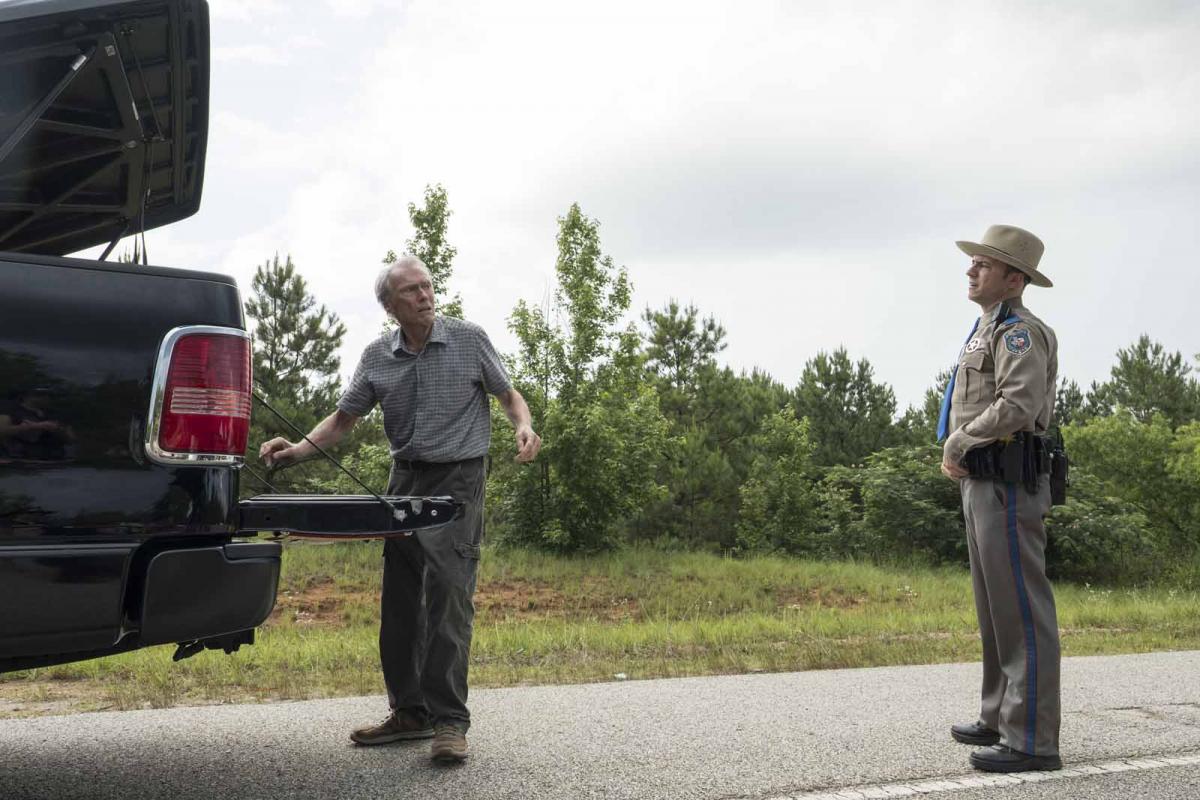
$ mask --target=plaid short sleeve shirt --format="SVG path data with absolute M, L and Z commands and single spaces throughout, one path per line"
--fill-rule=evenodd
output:
M 449 462 L 486 455 L 490 441 L 490 413 L 487 394 L 503 394 L 512 385 L 496 350 L 481 327 L 470 322 L 438 316 L 424 350 L 417 354 L 406 348 L 400 329 L 385 334 L 366 347 L 350 383 L 336 405 L 340 410 L 354 416 L 363 417 L 378 403 L 382 410 L 385 430 L 393 457 L 432 462 Z

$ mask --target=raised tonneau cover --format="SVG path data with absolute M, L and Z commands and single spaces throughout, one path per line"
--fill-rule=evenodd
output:
M 201 199 L 208 123 L 209 63 L 208 7 L 205 0 L 0 0 L 0 251 L 60 255 L 115 241 L 125 235 L 175 222 L 196 213 Z

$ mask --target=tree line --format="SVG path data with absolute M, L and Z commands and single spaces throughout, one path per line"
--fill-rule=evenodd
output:
M 762 370 L 736 371 L 719 363 L 727 331 L 716 317 L 672 299 L 630 321 L 630 276 L 602 248 L 599 223 L 574 204 L 558 222 L 555 290 L 542 306 L 519 301 L 507 319 L 518 349 L 504 356 L 510 375 L 528 402 L 545 445 L 537 463 L 517 466 L 509 428 L 494 403 L 487 536 L 500 541 L 564 552 L 587 553 L 639 542 L 736 554 L 783 553 L 799 556 L 966 564 L 958 486 L 939 474 L 941 449 L 932 441 L 948 371 L 935 375 L 921 405 L 899 410 L 892 387 L 878 380 L 869 361 L 841 348 L 809 357 L 796 386 L 784 386 Z M 1072 459 L 1071 499 L 1048 518 L 1048 568 L 1058 578 L 1109 583 L 1198 579 L 1200 546 L 1200 388 L 1185 357 L 1144 336 L 1118 352 L 1109 379 L 1084 388 L 1065 378 L 1058 387 L 1056 421 Z M 289 256 L 259 266 L 246 307 L 255 338 L 255 379 L 261 393 L 305 431 L 332 409 L 339 392 L 337 352 L 346 329 L 334 313 L 317 304 Z M 414 235 L 404 246 L 429 266 L 442 312 L 470 318 L 459 296 L 448 296 L 455 252 L 446 239 L 450 212 L 444 188 L 430 186 L 421 205 L 408 204 Z M 377 492 L 386 487 L 390 458 L 377 410 L 361 423 L 340 450 L 345 464 Z M 362 492 L 358 486 L 326 463 L 311 462 L 269 479 L 278 491 Z M 273 435 L 295 435 L 260 407 L 255 413 L 250 449 Z

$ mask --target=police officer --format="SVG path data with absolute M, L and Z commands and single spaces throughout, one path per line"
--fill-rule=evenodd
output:
M 939 441 L 944 440 L 942 473 L 960 483 L 976 609 L 981 632 L 983 655 L 981 711 L 977 722 L 951 726 L 951 737 L 962 743 L 985 746 L 969 756 L 974 768 L 994 772 L 1061 769 L 1059 753 L 1060 701 L 1060 649 L 1054 595 L 1046 574 L 1044 517 L 1050 509 L 1048 462 L 1041 437 L 1051 423 L 1057 378 L 1057 341 L 1054 331 L 1026 308 L 1021 299 L 1027 284 L 1050 288 L 1052 282 L 1038 270 L 1044 244 L 1030 232 L 1013 226 L 990 226 L 979 243 L 960 241 L 956 245 L 971 257 L 967 296 L 983 310 L 962 348 L 944 398 L 938 429 Z

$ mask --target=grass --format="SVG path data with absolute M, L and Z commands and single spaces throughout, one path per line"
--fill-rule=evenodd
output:
M 707 554 L 636 549 L 588 558 L 567 558 L 517 550 L 486 550 L 481 568 L 471 672 L 474 687 L 696 675 L 929 663 L 978 659 L 979 645 L 968 574 L 962 569 L 814 562 L 780 558 L 729 559 Z M 260 630 L 257 643 L 230 656 L 211 651 L 177 664 L 171 662 L 172 648 L 159 647 L 108 658 L 0 676 L 0 718 L 79 711 L 382 693 L 376 645 L 381 560 L 378 542 L 322 544 L 295 542 L 286 546 L 277 609 Z M 1200 648 L 1200 592 L 1166 587 L 1112 590 L 1062 584 L 1056 588 L 1064 656 Z

